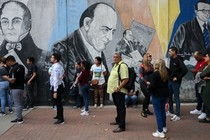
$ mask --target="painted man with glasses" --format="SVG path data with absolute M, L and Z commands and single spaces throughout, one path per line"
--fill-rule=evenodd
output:
M 201 51 L 199 52 L 204 53 L 209 46 L 210 42 L 209 38 L 210 34 L 210 26 L 208 22 L 210 15 L 210 3 L 206 1 L 202 0 L 203 1 L 200 0 L 196 3 L 195 8 L 195 18 L 188 22 L 181 24 L 177 30 L 174 36 L 171 46 L 175 46 L 178 50 L 178 55 L 181 55 L 184 59 L 185 60 L 189 60 L 193 57 L 193 53 L 196 51 Z

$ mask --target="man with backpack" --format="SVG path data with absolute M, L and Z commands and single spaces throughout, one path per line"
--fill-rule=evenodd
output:
M 121 57 L 121 53 L 115 53 L 114 56 L 114 65 L 110 74 L 108 81 L 107 89 L 107 93 L 112 94 L 112 97 L 117 110 L 117 116 L 115 119 L 115 121 L 110 123 L 110 125 L 118 125 L 120 126 L 112 131 L 115 133 L 125 131 L 125 118 L 126 114 L 125 101 L 125 95 L 127 90 L 124 87 L 129 80 L 128 69 L 127 65 L 125 64 L 126 63 L 122 64 L 123 62 Z M 119 65 L 120 66 L 119 73 L 118 71 Z
M 5 77 L 6 80 L 9 81 L 10 93 L 12 97 L 14 103 L 16 114 L 16 119 L 11 121 L 11 123 L 18 124 L 22 124 L 23 122 L 22 112 L 23 104 L 23 100 L 24 84 L 24 80 L 25 70 L 24 66 L 17 63 L 14 57 L 15 56 L 9 55 L 6 59 L 6 65 L 10 68 L 9 72 L 9 76 Z

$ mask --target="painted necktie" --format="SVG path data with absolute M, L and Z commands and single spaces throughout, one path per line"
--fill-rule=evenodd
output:
M 209 35 L 206 23 L 204 23 L 203 26 L 204 27 L 203 34 L 204 38 L 204 42 L 206 49 L 209 45 Z

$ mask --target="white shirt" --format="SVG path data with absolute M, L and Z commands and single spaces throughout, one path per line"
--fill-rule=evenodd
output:
M 58 88 L 58 86 L 62 84 L 63 74 L 64 76 L 64 70 L 60 63 L 56 63 L 52 65 L 51 70 L 50 81 L 50 85 L 54 87 L 54 91 L 56 92 Z
M 101 85 L 105 83 L 105 79 L 103 74 L 106 70 L 104 65 L 102 63 L 100 66 L 96 66 L 96 64 L 92 65 L 91 69 L 89 70 L 93 72 L 92 81 L 94 79 L 98 79 L 99 81 L 98 85 Z
M 202 31 L 203 33 L 204 31 L 204 29 L 203 24 L 206 22 L 201 21 L 200 19 L 196 17 L 197 20 Z M 206 24 L 206 25 L 207 25 L 208 24 Z M 206 27 L 207 29 L 207 26 Z

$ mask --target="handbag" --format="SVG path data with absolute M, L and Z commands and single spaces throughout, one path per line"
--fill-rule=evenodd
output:
M 94 79 L 92 80 L 91 81 L 91 85 L 93 86 L 98 85 L 99 81 L 98 79 Z

